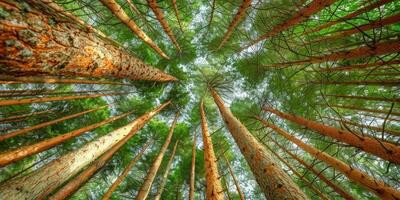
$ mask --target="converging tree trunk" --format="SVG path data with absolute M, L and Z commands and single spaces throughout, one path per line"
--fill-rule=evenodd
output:
M 195 173 L 196 155 L 196 143 L 197 137 L 196 132 L 194 132 L 192 150 L 191 170 L 190 175 L 190 183 L 189 196 L 189 200 L 194 200 L 195 192 Z
M 309 83 L 313 84 L 324 85 L 368 85 L 387 86 L 399 86 L 400 84 L 400 80 L 396 79 L 392 79 L 394 80 L 360 80 L 342 81 L 310 81 Z
M 181 21 L 179 15 L 179 11 L 177 5 L 176 0 L 172 0 L 173 7 L 177 21 L 178 21 L 178 25 L 179 25 L 181 31 L 183 32 L 182 22 Z
M 42 115 L 50 113 L 50 112 L 54 112 L 54 110 L 52 109 L 48 110 L 40 111 L 36 111 L 31 113 L 19 115 L 7 117 L 5 118 L 0 118 L 0 122 L 2 123 L 6 123 L 17 119 L 26 119 L 26 118 L 34 116 L 37 117 L 40 115 Z M 3 135 L 0 135 L 0 139 L 2 136 Z M 1 142 L 1 138 L 0 140 Z
M 163 159 L 165 153 L 171 141 L 172 136 L 180 113 L 176 113 L 175 117 L 173 121 L 169 130 L 169 132 L 165 141 L 159 152 L 159 153 L 153 162 L 146 176 L 142 185 L 138 191 L 138 193 L 136 197 L 135 196 L 135 200 L 144 200 L 147 198 L 156 175 L 159 168 Z
M 348 71 L 359 70 L 368 68 L 373 67 L 377 68 L 390 67 L 390 65 L 395 65 L 400 64 L 400 60 L 394 60 L 392 61 L 386 61 L 384 62 L 380 61 L 372 63 L 368 63 L 352 65 L 344 66 L 330 67 L 326 67 L 319 70 L 317 71 L 324 72 L 331 72 L 344 71 Z
M 162 104 L 155 109 L 143 115 L 127 125 L 117 129 L 104 136 L 98 138 L 93 141 L 86 144 L 77 150 L 69 153 L 55 160 L 23 177 L 9 180 L 0 185 L 0 196 L 6 199 L 14 200 L 21 199 L 29 200 L 32 199 L 42 199 L 46 197 L 67 180 L 75 175 L 85 167 L 111 148 L 120 141 L 127 137 L 131 137 L 149 121 L 154 116 L 165 107 L 170 104 L 170 101 Z
M 343 109 L 355 110 L 364 112 L 375 113 L 383 114 L 388 115 L 389 111 L 387 110 L 380 110 L 364 108 L 356 106 L 351 105 L 343 105 L 329 104 L 330 107 L 342 108 Z M 392 112 L 394 111 L 390 112 L 390 115 L 399 116 L 400 116 L 400 112 Z
M 200 109 L 201 125 L 203 141 L 204 151 L 204 162 L 205 166 L 206 184 L 206 199 L 213 200 L 223 200 L 224 196 L 223 189 L 221 183 L 217 165 L 217 160 L 215 156 L 211 136 L 209 135 L 204 107 L 203 100 L 201 100 L 200 105 Z
M 17 84 L 32 83 L 36 83 L 57 84 L 98 84 L 103 85 L 101 84 L 116 85 L 132 85 L 126 83 L 107 81 L 88 80 L 82 79 L 77 79 L 61 78 L 53 76 L 21 76 L 23 77 L 4 75 L 0 75 L 0 83 L 3 84 Z
M 400 98 L 390 98 L 380 97 L 362 96 L 348 95 L 330 94 L 325 94 L 325 96 L 332 97 L 348 99 L 369 100 L 367 101 L 382 101 L 387 102 L 400 103 Z
M 117 188 L 124 179 L 126 178 L 130 171 L 137 162 L 142 156 L 146 150 L 153 142 L 154 141 L 149 141 L 144 145 L 140 151 L 131 161 L 126 167 L 119 177 L 117 178 L 104 195 L 103 194 L 102 200 L 108 200 L 111 198 L 112 194 Z
M 330 155 L 304 143 L 300 140 L 291 135 L 283 130 L 268 122 L 264 120 L 260 121 L 267 127 L 272 129 L 287 139 L 292 142 L 305 151 L 309 153 L 318 159 L 323 161 L 335 169 L 341 172 L 351 180 L 355 182 L 360 184 L 368 189 L 373 192 L 382 199 L 395 200 L 400 198 L 400 192 L 395 189 L 391 187 L 386 185 L 383 181 L 377 180 L 365 173 L 331 156 Z
M 147 3 L 154 13 L 157 19 L 172 42 L 176 47 L 180 52 L 181 50 L 181 49 L 173 33 L 166 20 L 165 19 L 163 12 L 158 6 L 156 0 L 147 0 Z
M 175 144 L 170 158 L 167 164 L 167 166 L 164 173 L 162 177 L 161 183 L 159 187 L 155 197 L 154 200 L 160 200 L 167 181 L 168 176 L 169 172 L 169 171 L 171 167 L 172 162 L 173 162 L 176 151 L 177 146 L 179 142 L 179 139 Z
M 3 9 L 7 10 L 11 15 L 2 20 L 2 39 L 0 43 L 0 56 L 1 72 L 9 74 L 30 75 L 37 75 L 42 74 L 82 76 L 95 77 L 105 77 L 128 78 L 132 80 L 172 81 L 177 79 L 153 67 L 147 65 L 142 61 L 127 52 L 121 48 L 104 39 L 94 32 L 82 30 L 82 25 L 71 19 L 64 14 L 67 12 L 60 12 L 45 3 L 41 1 L 29 1 L 23 6 L 17 1 L 10 1 L 10 4 L 2 4 Z M 17 25 L 13 21 L 19 21 L 23 19 L 27 20 Z M 28 5 L 29 9 L 20 10 Z
M 238 193 L 239 197 L 241 200 L 245 200 L 244 194 L 243 193 L 240 188 L 239 183 L 232 169 L 228 159 L 226 157 L 224 153 L 223 155 L 224 159 L 226 163 L 226 164 L 228 167 L 229 172 L 232 177 L 233 180 Z
M 367 136 L 360 135 L 346 130 L 342 130 L 313 121 L 305 119 L 301 117 L 281 112 L 275 109 L 271 108 L 263 107 L 265 111 L 273 113 L 282 118 L 291 121 L 323 135 L 327 136 L 350 145 L 354 147 L 374 155 L 388 161 L 398 164 L 400 164 L 400 147 L 390 143 L 378 140 L 378 139 Z
M 284 171 L 279 166 L 262 144 L 260 144 L 257 140 L 238 119 L 235 118 L 229 109 L 225 108 L 224 104 L 221 98 L 214 89 L 211 88 L 210 90 L 215 102 L 217 105 L 224 121 L 227 127 L 246 160 L 258 183 L 266 198 L 269 199 L 282 199 L 293 200 L 308 199 L 308 198 Z

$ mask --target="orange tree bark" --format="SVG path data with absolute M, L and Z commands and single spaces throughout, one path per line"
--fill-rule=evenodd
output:
M 243 1 L 236 14 L 234 18 L 230 24 L 222 40 L 217 49 L 219 49 L 223 47 L 226 42 L 227 42 L 236 26 L 237 26 L 242 18 L 243 18 L 248 7 L 250 7 L 252 0 L 243 0 Z
M 117 188 L 124 179 L 126 178 L 130 171 L 137 162 L 141 157 L 144 153 L 147 148 L 151 145 L 152 141 L 149 141 L 144 145 L 140 151 L 131 161 L 126 167 L 119 177 L 117 178 L 104 195 L 103 194 L 102 200 L 108 200 L 111 198 L 112 194 Z
M 234 182 L 236 188 L 239 195 L 240 200 L 245 200 L 244 194 L 243 193 L 240 188 L 238 181 L 232 169 L 228 159 L 226 158 L 225 154 L 221 155 L 223 156 L 226 163 L 228 167 L 229 172 L 231 175 Z
M 85 114 L 97 111 L 98 110 L 108 107 L 110 105 L 106 105 L 97 108 L 88 110 L 70 115 L 66 116 L 53 120 L 46 122 L 41 123 L 36 125 L 20 129 L 6 134 L 0 135 L 0 142 L 9 138 L 15 137 L 15 136 L 19 135 L 35 130 L 60 122 L 77 117 L 78 117 Z
M 167 164 L 167 166 L 164 173 L 162 177 L 161 183 L 158 189 L 155 197 L 154 200 L 160 200 L 165 187 L 171 165 L 173 161 L 176 151 L 177 146 L 179 142 L 179 139 L 175 144 L 170 158 Z
M 165 107 L 170 104 L 170 101 L 162 104 L 153 110 L 141 116 L 127 125 L 113 131 L 108 134 L 98 138 L 93 141 L 86 144 L 80 148 L 61 157 L 34 171 L 21 178 L 12 179 L 1 184 L 0 187 L 0 196 L 6 199 L 23 199 L 27 200 L 34 199 L 42 199 L 46 197 L 67 180 L 75 175 L 85 167 L 120 141 L 127 137 L 131 137 L 149 121 L 154 116 Z
M 22 159 L 26 157 L 43 151 L 53 147 L 62 143 L 69 139 L 76 137 L 86 132 L 94 129 L 111 122 L 127 116 L 134 112 L 128 112 L 102 121 L 67 133 L 39 142 L 35 144 L 24 146 L 17 149 L 6 152 L 0 154 L 0 167 L 4 166 Z
M 196 142 L 197 138 L 196 136 L 196 132 L 194 132 L 193 140 L 192 153 L 191 167 L 190 178 L 190 183 L 189 196 L 189 200 L 194 200 L 195 192 L 195 172 L 196 154 Z
M 339 129 L 329 126 L 310 120 L 305 119 L 301 117 L 289 114 L 284 113 L 272 108 L 264 108 L 263 109 L 268 112 L 274 113 L 276 115 L 284 119 L 289 120 L 300 125 L 317 132 L 322 135 L 330 137 L 339 141 L 350 145 L 354 147 L 374 155 L 388 161 L 398 164 L 400 164 L 400 147 L 390 143 L 378 140 L 374 138 L 367 136 L 359 135 L 346 130 Z
M 159 153 L 153 162 L 152 165 L 149 170 L 141 187 L 138 192 L 137 197 L 136 195 L 135 200 L 145 200 L 147 197 L 150 191 L 153 182 L 163 159 L 165 153 L 171 141 L 172 136 L 180 113 L 176 113 L 175 117 L 173 121 L 169 130 L 169 132 L 165 141 L 159 152 Z
M 0 75 L 0 83 L 3 84 L 11 84 L 32 83 L 37 83 L 58 84 L 99 84 L 120 85 L 130 85 L 132 84 L 120 83 L 122 82 L 101 81 L 92 80 L 78 79 L 73 79 L 61 78 L 50 76 L 25 76 L 21 77 L 13 76 Z
M 81 76 L 98 77 L 105 77 L 128 78 L 133 80 L 170 81 L 177 79 L 155 68 L 148 65 L 119 47 L 100 37 L 96 33 L 83 30 L 82 26 L 44 3 L 40 1 L 28 1 L 30 9 L 25 10 L 19 1 L 12 0 L 11 3 L 3 3 L 1 7 L 11 15 L 1 20 L 0 61 L 0 70 L 12 74 L 31 75 L 44 74 Z M 15 25 L 15 21 L 20 21 L 21 23 Z
M 20 105 L 24 104 L 37 103 L 50 102 L 59 101 L 74 100 L 81 99 L 94 98 L 108 96 L 112 96 L 126 94 L 130 93 L 128 92 L 114 92 L 116 93 L 100 94 L 90 94 L 86 95 L 68 96 L 50 97 L 40 98 L 36 98 L 18 99 L 4 100 L 0 100 L 0 106 Z
M 294 143 L 299 147 L 313 156 L 329 165 L 335 169 L 341 172 L 351 180 L 365 187 L 376 194 L 378 196 L 383 199 L 393 200 L 400 199 L 400 192 L 393 188 L 387 185 L 382 181 L 374 179 L 374 178 L 358 169 L 352 167 L 342 161 L 335 158 L 326 153 L 304 143 L 300 140 L 274 125 L 264 120 L 260 121 L 267 127 L 272 129 L 290 141 Z
M 378 113 L 387 115 L 389 112 L 390 111 L 383 110 L 379 110 L 364 108 L 356 106 L 343 105 L 329 104 L 330 107 L 342 108 L 345 109 L 361 111 L 366 112 L 374 113 Z M 390 115 L 400 116 L 400 112 L 391 112 Z
M 18 119 L 30 117 L 36 115 L 42 115 L 50 112 L 54 112 L 54 110 L 45 110 L 43 111 L 39 111 L 31 113 L 25 114 L 3 118 L 0 119 L 0 122 L 5 123 L 9 122 L 10 121 Z M 1 135 L 0 137 L 1 139 Z
M 56 192 L 56 193 L 47 199 L 51 200 L 62 200 L 66 199 L 71 196 L 83 185 L 97 172 L 101 169 L 124 144 L 132 137 L 125 137 L 124 139 L 120 141 L 116 144 L 108 151 L 95 161 L 88 167 L 78 175 L 71 180 L 65 185 Z M 147 142 L 143 148 L 143 149 L 147 149 L 148 144 Z
M 307 197 L 283 170 L 279 166 L 262 144 L 260 144 L 257 140 L 238 119 L 234 117 L 230 110 L 225 107 L 221 98 L 214 89 L 210 89 L 211 93 L 218 108 L 227 127 L 246 160 L 258 183 L 262 191 L 267 199 L 282 199 L 293 200 L 308 199 Z
M 374 63 L 369 63 L 352 65 L 346 66 L 340 66 L 329 68 L 323 68 L 317 71 L 325 72 L 329 72 L 346 71 L 350 71 L 363 69 L 372 67 L 381 68 L 385 65 L 400 64 L 400 60 L 392 60 L 394 61 L 389 61 L 383 62 L 379 61 Z
M 308 164 L 297 156 L 288 150 L 273 138 L 267 135 L 267 138 L 289 155 L 294 159 L 304 166 L 306 170 L 310 170 L 313 173 L 323 181 L 329 186 L 336 192 L 341 195 L 344 199 L 349 200 L 355 200 L 355 198 L 351 196 L 351 195 L 336 184 L 323 175 L 322 172 L 314 168 L 312 165 Z M 259 119 L 258 115 L 254 117 L 257 119 Z
M 369 85 L 388 86 L 399 86 L 400 84 L 400 80 L 396 79 L 392 79 L 394 80 L 361 80 L 343 81 L 310 81 L 311 84 L 328 85 Z
M 183 29 L 181 21 L 179 16 L 179 12 L 176 2 L 176 0 L 172 0 L 173 7 L 177 21 L 178 21 L 178 25 L 179 25 L 181 31 L 183 32 Z
M 357 99 L 362 100 L 379 101 L 383 101 L 387 102 L 400 103 L 400 98 L 393 98 L 377 97 L 363 96 L 347 95 L 331 94 L 327 94 L 324 96 L 332 97 L 348 99 Z
M 337 20 L 326 23 L 316 28 L 306 32 L 304 34 L 314 33 L 339 23 L 353 18 L 359 15 L 367 12 L 376 8 L 378 8 L 383 5 L 389 3 L 393 1 L 394 0 L 378 0 L 378 1 L 353 12 L 345 16 L 344 16 Z
M 211 136 L 209 135 L 204 107 L 203 100 L 201 100 L 200 105 L 200 109 L 201 125 L 203 141 L 204 153 L 205 174 L 206 176 L 206 199 L 215 200 L 223 200 L 224 196 L 223 189 L 221 183 L 217 165 L 217 160 L 214 151 Z
M 271 37 L 273 37 L 282 32 L 302 22 L 307 19 L 312 15 L 318 12 L 336 2 L 336 0 L 314 0 L 311 2 L 303 8 L 301 9 L 291 17 L 283 23 L 277 26 L 273 27 L 270 31 L 263 35 L 259 37 L 255 40 L 241 49 L 241 51 L 250 47 L 258 43 L 259 42 Z
M 154 13 L 157 19 L 172 42 L 176 47 L 180 52 L 181 50 L 181 49 L 173 33 L 166 20 L 165 19 L 163 12 L 158 6 L 156 0 L 147 0 L 147 3 Z

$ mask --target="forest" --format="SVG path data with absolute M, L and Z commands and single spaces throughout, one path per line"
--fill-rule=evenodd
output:
M 307 200 L 359 200 L 369 199 L 400 200 L 400 0 L 0 0 L 0 200 L 108 200 L 143 199 L 166 200 Z

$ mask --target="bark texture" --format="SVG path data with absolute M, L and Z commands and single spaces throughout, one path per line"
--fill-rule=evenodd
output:
M 213 147 L 212 140 L 208 132 L 208 130 L 206 118 L 204 108 L 203 99 L 200 103 L 200 107 L 201 125 L 203 141 L 204 153 L 204 158 L 206 181 L 206 199 L 213 200 L 224 200 L 224 195 L 222 185 L 220 180 L 220 176 L 218 171 L 217 162 Z
M 154 116 L 165 107 L 170 104 L 170 100 L 155 109 L 143 115 L 127 125 L 113 131 L 108 134 L 97 139 L 83 146 L 77 150 L 69 153 L 55 160 L 23 177 L 9 180 L 0 185 L 0 196 L 5 199 L 14 200 L 18 200 L 22 199 L 26 200 L 41 199 L 45 198 L 52 192 L 67 180 L 75 175 L 85 167 L 120 141 L 136 132 L 140 129 Z
M 197 139 L 196 132 L 194 132 L 193 140 L 192 153 L 191 167 L 190 178 L 190 183 L 189 196 L 189 200 L 194 200 L 195 194 L 195 172 L 196 154 L 196 143 Z
M 150 191 L 153 182 L 163 159 L 165 153 L 171 141 L 172 136 L 180 113 L 176 113 L 174 120 L 171 126 L 167 137 L 166 140 L 160 150 L 159 153 L 153 162 L 152 165 L 149 170 L 141 187 L 138 192 L 137 197 L 136 195 L 135 200 L 145 200 L 147 197 Z
M 250 167 L 262 191 L 267 199 L 282 199 L 293 200 L 308 199 L 307 197 L 291 179 L 280 167 L 261 143 L 260 144 L 257 140 L 238 119 L 235 118 L 229 109 L 225 108 L 224 104 L 221 98 L 215 90 L 211 89 L 211 93 L 218 108 L 227 127 Z
M 400 165 L 400 147 L 390 143 L 382 141 L 380 141 L 375 138 L 370 137 L 361 135 L 345 130 L 338 129 L 333 127 L 329 126 L 310 120 L 305 119 L 301 117 L 281 112 L 272 108 L 264 108 L 265 111 L 273 113 L 280 117 L 284 119 L 289 120 L 300 125 L 304 126 L 309 129 L 317 132 L 325 136 L 330 137 L 339 141 L 347 144 L 381 158 Z
M 87 30 L 70 18 L 57 11 L 45 3 L 31 0 L 22 7 L 21 2 L 13 0 L 9 0 L 0 4 L 3 10 L 11 14 L 7 17 L 1 19 L 0 28 L 1 39 L 0 44 L 0 72 L 5 72 L 13 74 L 28 75 L 34 75 L 43 74 L 100 77 L 128 78 L 132 80 L 168 81 L 177 80 L 173 77 L 155 68 L 145 64 L 142 61 L 123 50 L 123 49 L 104 39 L 94 32 Z M 29 9 L 24 9 L 24 6 L 29 6 Z

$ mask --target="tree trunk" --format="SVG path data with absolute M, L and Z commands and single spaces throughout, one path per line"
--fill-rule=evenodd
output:
M 400 164 L 400 147 L 390 143 L 382 141 L 380 141 L 375 138 L 359 135 L 346 130 L 342 130 L 313 121 L 305 119 L 301 117 L 289 114 L 283 113 L 279 111 L 272 108 L 264 108 L 263 109 L 268 112 L 271 112 L 284 119 L 289 120 L 300 125 L 304 126 L 309 129 L 319 133 L 322 135 L 335 139 L 339 141 L 350 145 L 361 150 L 369 153 L 388 161 L 392 162 L 396 164 Z
M 234 18 L 230 24 L 222 40 L 217 49 L 217 50 L 223 47 L 224 45 L 228 40 L 233 32 L 233 31 L 235 28 L 239 23 L 244 16 L 246 11 L 248 7 L 250 7 L 252 0 L 243 0 L 243 1 L 236 14 Z
M 111 198 L 112 194 L 117 188 L 124 179 L 126 178 L 130 171 L 137 162 L 141 157 L 149 146 L 154 142 L 150 141 L 144 145 L 140 151 L 131 161 L 126 167 L 119 177 L 117 178 L 104 195 L 103 194 L 102 200 L 108 200 Z
M 111 122 L 127 116 L 134 111 L 126 113 L 116 116 L 112 117 L 103 121 L 81 128 L 49 139 L 30 145 L 21 147 L 17 149 L 6 152 L 0 154 L 0 167 L 4 166 L 22 159 L 26 157 L 43 151 L 49 149 L 62 143 L 69 139 L 76 137 L 86 132 L 94 129 Z
M 94 84 L 98 85 L 99 84 L 120 85 L 132 85 L 130 84 L 122 83 L 118 82 L 104 81 L 89 80 L 81 79 L 74 79 L 60 78 L 53 76 L 25 76 L 21 77 L 15 76 L 0 75 L 0 83 L 3 84 L 17 84 L 32 83 L 36 83 L 57 84 Z
M 349 200 L 355 200 L 355 198 L 345 191 L 340 187 L 331 181 L 326 177 L 322 174 L 322 171 L 319 171 L 312 166 L 308 164 L 304 161 L 294 154 L 292 153 L 283 146 L 281 144 L 271 137 L 267 136 L 267 138 L 280 148 L 286 153 L 296 160 L 305 167 L 306 170 L 310 170 L 313 173 L 323 181 L 329 186 L 336 192 L 341 195 L 344 199 Z M 255 117 L 258 118 L 258 116 Z
M 268 150 L 273 154 L 283 163 L 302 181 L 317 195 L 322 199 L 325 200 L 329 200 L 329 198 L 324 195 L 324 194 L 302 175 L 289 164 L 285 159 L 280 156 L 267 145 L 264 143 L 263 143 Z
M 146 19 L 137 8 L 132 2 L 131 0 L 126 0 L 126 1 L 128 4 L 132 12 L 133 11 L 138 17 L 142 18 L 141 19 L 147 27 L 149 30 L 153 31 L 155 30 L 151 27 Z
M 181 31 L 183 32 L 183 29 L 181 21 L 179 16 L 179 12 L 176 2 L 176 0 L 172 0 L 173 7 L 177 21 L 178 21 L 178 25 L 179 25 Z
M 153 162 L 152 165 L 148 171 L 148 172 L 142 185 L 138 192 L 137 197 L 136 195 L 135 200 L 145 200 L 147 197 L 150 191 L 153 182 L 163 159 L 165 153 L 171 141 L 172 136 L 180 113 L 176 113 L 173 123 L 172 123 L 167 137 L 166 140 L 160 150 L 159 153 Z
M 399 86 L 400 84 L 400 80 L 396 79 L 392 79 L 394 80 L 361 80 L 343 81 L 310 81 L 311 84 L 326 85 L 367 85 L 386 86 Z
M 262 144 L 260 144 L 257 140 L 238 119 L 234 117 L 230 110 L 225 107 L 221 98 L 214 89 L 210 89 L 215 102 L 217 105 L 224 121 L 231 134 L 250 167 L 262 191 L 267 199 L 280 199 L 293 200 L 308 199 L 307 197 L 290 178 L 279 166 Z
M 380 61 L 373 63 L 358 64 L 354 65 L 344 66 L 340 66 L 329 68 L 323 68 L 317 71 L 324 72 L 329 72 L 346 71 L 350 71 L 363 69 L 373 67 L 379 68 L 383 68 L 383 65 L 387 65 L 400 64 L 400 60 L 395 60 L 391 61 L 383 62 Z
M 249 44 L 242 48 L 241 49 L 240 51 L 242 51 L 268 38 L 273 37 L 282 32 L 296 25 L 297 25 L 307 19 L 311 16 L 325 8 L 336 2 L 336 0 L 313 0 L 313 1 L 300 10 L 287 20 L 283 23 L 279 25 L 272 28 L 272 30 L 261 36 L 255 40 L 254 40 Z
M 373 115 L 366 113 L 360 113 L 361 115 L 370 117 L 375 118 L 382 119 L 387 121 L 400 122 L 400 119 L 391 118 L 386 116 Z
M 48 126 L 70 119 L 89 113 L 108 107 L 110 105 L 106 105 L 97 108 L 88 110 L 70 115 L 62 117 L 61 118 L 46 122 L 41 123 L 36 125 L 20 129 L 6 134 L 0 135 L 0 142 L 1 142 L 9 138 L 15 137 L 15 136 L 19 135 L 35 130 Z
M 60 186 L 67 180 L 75 175 L 85 167 L 105 152 L 112 148 L 117 143 L 127 137 L 131 137 L 149 121 L 154 116 L 165 107 L 170 104 L 170 100 L 155 109 L 143 115 L 127 125 L 115 130 L 108 134 L 86 144 L 77 150 L 69 153 L 53 161 L 31 173 L 23 177 L 10 180 L 0 185 L 0 195 L 6 199 L 40 199 L 44 198 Z
M 299 147 L 312 155 L 316 158 L 324 162 L 332 167 L 337 170 L 341 172 L 351 180 L 364 186 L 368 189 L 373 192 L 378 196 L 383 199 L 389 199 L 394 200 L 400 198 L 400 192 L 393 188 L 387 185 L 382 181 L 377 180 L 373 178 L 367 174 L 357 169 L 352 167 L 345 163 L 331 156 L 330 155 L 304 143 L 300 140 L 272 124 L 269 123 L 262 119 L 262 123 L 266 126 L 273 129 L 275 131 L 290 141 L 294 143 Z
M 64 96 L 56 97 L 36 98 L 18 99 L 4 100 L 0 100 L 0 106 L 20 105 L 25 104 L 37 103 L 50 102 L 59 101 L 74 100 L 81 99 L 94 98 L 108 96 L 113 96 L 125 94 L 127 94 L 130 92 L 114 92 L 116 93 L 100 94 L 78 95 L 79 96 Z
M 14 116 L 3 118 L 0 119 L 1 124 L 2 123 L 6 123 L 10 121 L 12 121 L 18 119 L 30 117 L 35 115 L 38 116 L 36 115 L 41 115 L 46 114 L 50 112 L 54 112 L 54 110 L 52 109 L 50 110 L 38 111 L 36 112 L 25 114 Z M 0 139 L 2 136 L 3 135 L 0 135 Z M 0 140 L 1 142 L 1 138 Z
M 155 200 L 160 200 L 167 181 L 168 176 L 170 168 L 174 158 L 176 151 L 177 146 L 179 142 L 179 139 L 175 144 L 170 158 L 167 164 L 167 166 L 164 173 L 162 177 L 161 183 L 154 199 Z
M 158 7 L 157 2 L 156 0 L 147 0 L 147 2 L 150 8 L 151 8 L 157 19 L 163 28 L 165 33 L 166 33 L 172 42 L 180 52 L 181 50 L 181 49 L 172 31 L 164 17 L 163 11 Z
M 203 141 L 204 153 L 204 160 L 206 176 L 206 195 L 207 199 L 212 200 L 223 200 L 224 196 L 223 189 L 221 183 L 217 165 L 217 159 L 216 159 L 213 147 L 212 140 L 208 132 L 206 117 L 204 109 L 203 99 L 200 103 L 200 107 L 201 125 Z
M 383 5 L 389 3 L 393 1 L 394 0 L 378 0 L 378 1 L 362 8 L 345 16 L 344 16 L 337 20 L 326 23 L 316 28 L 306 32 L 303 34 L 315 33 L 320 31 L 324 29 L 342 22 L 344 22 L 355 17 L 359 15 L 367 12 L 376 8 L 378 8 Z
M 108 151 L 95 161 L 88 167 L 77 176 L 75 177 L 71 180 L 48 199 L 51 200 L 63 200 L 68 198 L 74 194 L 77 191 L 97 172 L 103 167 L 121 147 L 132 137 L 127 136 L 116 144 Z M 146 149 L 149 143 L 146 143 L 143 149 Z M 129 133 L 133 135 L 135 134 Z
M 396 103 L 400 103 L 400 98 L 390 98 L 378 97 L 360 96 L 347 95 L 331 94 L 327 94 L 324 96 L 340 98 L 355 99 L 363 100 L 378 101 L 391 102 Z
M 93 93 L 97 93 L 112 92 L 116 92 L 113 90 L 92 90 L 76 91 L 58 92 L 54 92 L 54 90 L 52 91 L 37 92 L 25 93 L 18 93 L 0 94 L 1 99 L 2 98 L 9 98 L 18 97 L 35 96 L 54 95 L 64 95 L 68 94 L 69 95 L 74 94 Z
M 374 113 L 378 113 L 388 115 L 389 111 L 383 110 L 378 110 L 363 108 L 356 106 L 340 105 L 333 104 L 329 104 L 330 107 L 342 108 L 345 109 L 361 111 L 365 112 Z M 392 112 L 394 111 L 390 112 L 390 115 L 399 116 L 400 116 L 400 112 Z
M 226 163 L 228 167 L 229 172 L 232 177 L 233 180 L 238 193 L 240 198 L 240 200 L 245 200 L 244 194 L 242 192 L 240 188 L 239 184 L 235 175 L 227 158 L 226 158 L 225 154 L 222 154 L 222 156 L 223 156 Z
M 34 75 L 43 74 L 100 77 L 128 78 L 133 80 L 169 81 L 177 80 L 173 77 L 155 68 L 147 65 L 121 48 L 98 36 L 96 33 L 83 30 L 82 25 L 65 15 L 66 12 L 59 12 L 44 2 L 29 0 L 29 9 L 20 10 L 25 7 L 16 1 L 10 1 L 10 4 L 3 4 L 3 8 L 12 14 L 3 20 L 2 39 L 0 43 L 0 64 L 2 67 L 1 72 L 16 75 Z M 19 21 L 22 19 L 27 19 L 16 26 L 14 21 Z
M 194 200 L 195 194 L 195 172 L 196 154 L 196 140 L 197 142 L 196 132 L 194 132 L 193 140 L 192 153 L 191 167 L 190 178 L 190 183 L 189 196 L 189 200 Z

